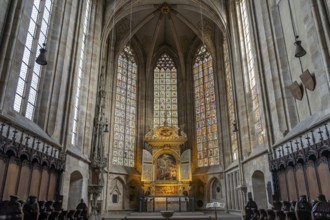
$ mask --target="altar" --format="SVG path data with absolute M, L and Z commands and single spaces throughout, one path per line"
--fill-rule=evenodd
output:
M 141 181 L 143 185 L 144 197 L 140 199 L 144 204 L 148 211 L 172 210 L 179 211 L 186 211 L 189 209 L 191 200 L 189 197 L 190 184 L 192 176 L 191 171 L 191 150 L 182 147 L 187 140 L 187 137 L 185 133 L 177 127 L 168 126 L 165 119 L 164 125 L 155 128 L 149 131 L 145 136 L 145 141 L 149 147 L 143 150 L 142 165 L 142 170 Z
M 140 210 L 142 212 L 157 212 L 165 210 L 172 210 L 176 212 L 183 212 L 194 211 L 194 201 L 192 197 L 182 196 L 148 196 L 141 199 Z

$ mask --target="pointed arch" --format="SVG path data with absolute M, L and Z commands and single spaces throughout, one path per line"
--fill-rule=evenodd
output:
M 218 126 L 217 121 L 217 116 L 215 96 L 215 87 L 213 69 L 213 62 L 212 57 L 204 44 L 196 52 L 194 65 L 193 66 L 194 88 L 195 102 L 195 111 L 196 133 L 197 140 L 198 162 L 198 167 L 205 167 L 215 165 L 219 165 L 220 162 L 219 157 Z
M 126 46 L 121 53 L 118 58 L 117 74 L 116 89 L 116 94 L 115 115 L 113 149 L 112 164 L 117 165 L 129 167 L 134 167 L 135 157 L 136 133 L 137 97 L 137 64 L 134 57 L 134 53 L 132 49 L 128 46 Z
M 153 125 L 156 127 L 163 125 L 166 120 L 169 126 L 178 126 L 177 88 L 177 69 L 174 61 L 172 57 L 165 52 L 158 59 L 154 69 L 154 121 Z

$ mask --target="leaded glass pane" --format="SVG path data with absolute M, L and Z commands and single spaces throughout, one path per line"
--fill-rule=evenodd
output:
M 20 78 L 19 77 L 17 88 L 17 94 L 21 96 L 23 96 L 24 92 L 25 85 L 25 81 L 24 81 Z
M 43 30 L 45 34 L 48 28 L 48 23 L 51 16 L 50 13 L 52 0 L 47 0 L 46 6 L 41 4 L 40 5 L 40 0 L 34 0 L 34 3 L 30 17 L 29 26 L 27 36 L 25 40 L 25 46 L 23 55 L 22 60 L 20 73 L 16 90 L 15 100 L 14 105 L 14 109 L 19 112 L 24 112 L 24 109 L 21 109 L 23 100 L 28 102 L 25 110 L 25 116 L 30 119 L 32 119 L 34 112 L 38 90 L 39 79 L 40 71 L 40 66 L 35 64 L 35 62 L 31 62 L 30 58 L 33 58 L 37 51 L 41 46 L 39 42 L 39 47 L 37 43 L 37 39 L 34 38 L 37 31 L 41 32 L 39 35 L 39 39 L 43 44 L 46 40 L 46 35 L 42 33 Z M 41 25 L 41 29 L 37 29 L 36 27 Z M 28 81 L 29 77 L 32 81 Z M 45 6 L 43 8 L 39 6 Z M 47 23 L 45 23 L 45 18 Z
M 27 107 L 25 117 L 31 120 L 32 119 L 34 110 L 34 106 L 29 103 L 28 102 Z
M 113 154 L 112 163 L 116 165 L 131 167 L 134 167 L 135 135 L 136 137 L 136 123 L 135 119 L 136 113 L 136 90 L 137 66 L 134 59 L 133 51 L 129 47 L 125 47 L 124 50 L 118 59 L 117 69 L 116 94 L 115 120 L 114 131 Z
M 255 70 L 256 68 L 254 60 L 256 58 L 254 57 L 251 43 L 251 39 L 250 26 L 248 17 L 247 12 L 247 4 L 246 0 L 242 0 L 240 4 L 242 15 L 242 21 L 243 27 L 242 29 L 244 37 L 243 36 L 244 43 L 247 62 L 247 73 L 245 77 L 244 76 L 245 82 L 248 85 L 246 89 L 250 91 L 246 91 L 251 94 L 251 97 L 253 101 L 253 105 L 252 107 L 255 116 L 254 119 L 256 125 L 255 127 L 255 131 L 257 135 L 257 139 L 259 144 L 263 144 L 264 137 L 263 124 L 260 114 L 259 100 L 257 84 L 256 83 L 256 75 Z
M 30 50 L 32 49 L 33 38 L 29 32 L 27 35 L 26 42 L 25 46 Z
M 207 50 L 205 46 L 202 46 L 197 52 L 195 63 L 193 66 L 194 82 L 195 106 L 196 134 L 197 139 L 198 161 L 198 166 L 201 167 L 216 165 L 220 164 L 219 155 L 218 134 L 217 129 L 216 110 L 216 106 L 214 94 L 214 83 L 212 59 L 211 55 Z
M 84 39 L 81 43 L 80 48 L 79 67 L 77 73 L 77 79 L 75 99 L 74 106 L 74 113 L 73 122 L 75 125 L 72 129 L 72 136 L 75 136 L 77 132 L 78 126 L 76 125 L 78 121 L 79 111 L 79 102 L 81 91 L 81 85 L 82 77 L 83 73 L 82 73 L 85 55 L 85 50 L 84 50 L 86 42 Z M 86 2 L 86 6 L 84 19 L 84 23 L 87 23 L 90 17 L 90 14 L 88 9 L 90 4 L 89 0 Z M 88 30 L 86 25 L 83 25 L 83 34 L 82 38 L 85 39 Z M 46 0 L 46 8 L 49 8 L 50 4 L 50 0 Z M 75 144 L 75 138 L 71 138 L 71 144 Z M 48 20 L 46 16 L 44 23 L 48 22 Z
M 156 66 L 154 70 L 154 127 L 162 126 L 165 121 L 165 117 L 169 126 L 178 126 L 177 117 L 177 71 L 173 60 L 168 54 L 164 53 L 158 60 Z

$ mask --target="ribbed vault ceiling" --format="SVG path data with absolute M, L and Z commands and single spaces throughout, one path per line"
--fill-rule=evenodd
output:
M 117 49 L 121 49 L 125 46 L 131 37 L 138 41 L 145 55 L 150 58 L 155 54 L 159 48 L 168 48 L 175 52 L 180 57 L 184 57 L 193 41 L 198 38 L 208 44 L 212 44 L 212 36 L 216 27 L 225 33 L 225 22 L 223 13 L 224 3 L 222 0 L 202 0 L 131 0 L 106 0 L 106 14 L 104 23 L 103 44 L 111 38 L 111 31 L 115 29 L 116 37 L 116 41 L 119 45 Z

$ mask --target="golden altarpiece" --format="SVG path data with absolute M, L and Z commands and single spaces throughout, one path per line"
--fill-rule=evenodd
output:
M 177 206 L 180 206 L 180 210 L 185 211 L 181 205 L 189 195 L 188 196 L 192 176 L 191 171 L 191 153 L 190 149 L 184 150 L 182 147 L 187 140 L 187 136 L 180 128 L 168 126 L 166 120 L 165 121 L 164 125 L 151 129 L 145 136 L 145 142 L 151 147 L 143 150 L 143 158 L 142 177 L 143 189 L 145 193 L 145 196 L 152 198 L 153 205 L 161 209 L 162 204 L 171 200 L 172 204 L 177 202 Z

